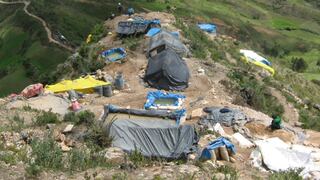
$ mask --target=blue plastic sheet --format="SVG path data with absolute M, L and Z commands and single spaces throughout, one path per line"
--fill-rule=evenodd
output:
M 147 32 L 146 36 L 151 37 L 152 37 L 160 32 L 162 30 L 159 28 L 152 28 Z
M 161 33 L 161 28 L 152 28 L 147 32 L 146 36 L 148 37 L 152 37 L 159 33 L 160 31 Z M 170 32 L 174 37 L 179 38 L 179 32 Z
M 209 145 L 205 148 L 203 150 L 200 157 L 202 158 L 200 159 L 211 159 L 211 152 L 209 152 L 215 149 L 225 145 L 227 149 L 229 149 L 233 152 L 231 153 L 236 153 L 236 150 L 234 145 L 229 141 L 225 138 L 224 137 L 220 137 L 218 138 L 212 142 L 208 144 Z
M 145 102 L 144 108 L 147 109 L 155 108 L 157 107 L 156 100 L 161 99 L 172 99 L 174 100 L 174 104 L 167 104 L 170 106 L 179 106 L 179 99 L 185 99 L 186 97 L 184 95 L 171 93 L 167 93 L 160 91 L 150 91 L 152 92 L 148 92 L 147 99 L 146 104 Z
M 216 33 L 216 26 L 213 24 L 206 24 L 202 23 L 204 24 L 200 23 L 202 24 L 198 24 L 198 26 L 200 29 L 209 33 Z
M 101 53 L 102 57 L 106 59 L 106 61 L 113 62 L 118 61 L 116 60 L 124 59 L 126 56 L 127 55 L 125 49 L 123 48 L 114 48 L 104 51 Z

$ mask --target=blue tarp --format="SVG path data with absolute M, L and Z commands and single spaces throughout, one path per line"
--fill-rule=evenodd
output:
M 153 92 L 148 92 L 147 99 L 147 100 L 144 106 L 145 109 L 150 109 L 154 107 L 155 108 L 157 107 L 156 100 L 161 99 L 172 99 L 174 100 L 174 104 L 169 104 L 167 105 L 174 106 L 180 106 L 179 101 L 179 99 L 183 99 L 187 98 L 185 96 L 180 94 L 168 93 L 160 91 L 151 91 Z
M 233 144 L 225 138 L 224 137 L 220 137 L 218 138 L 212 142 L 208 144 L 209 145 L 205 148 L 203 150 L 200 157 L 202 158 L 200 159 L 211 159 L 211 153 L 210 151 L 225 145 L 227 149 L 229 149 L 233 152 L 231 153 L 236 153 L 236 150 Z
M 162 31 L 161 28 L 152 28 L 147 32 L 146 36 L 148 37 L 152 37 L 156 35 L 157 34 Z M 170 32 L 171 34 L 177 38 L 179 38 L 179 32 Z
M 209 33 L 216 33 L 216 26 L 213 24 L 207 24 L 201 23 L 199 24 L 198 25 L 198 26 L 200 29 Z
M 110 62 L 114 62 L 121 59 L 125 58 L 127 54 L 126 53 L 125 49 L 123 48 L 113 48 L 102 52 L 101 54 L 104 59 L 105 57 L 105 60 Z
M 147 32 L 146 36 L 151 37 L 152 37 L 160 32 L 162 30 L 159 28 L 152 28 Z

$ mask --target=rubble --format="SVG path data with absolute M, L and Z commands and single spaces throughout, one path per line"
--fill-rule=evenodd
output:
M 124 162 L 125 160 L 125 156 L 126 156 L 123 150 L 119 148 L 115 147 L 111 147 L 107 149 L 106 148 L 106 152 L 104 156 L 108 162 L 117 163 L 119 164 Z
M 74 126 L 73 124 L 68 124 L 70 125 L 67 125 L 63 131 L 63 133 L 70 133 L 72 130 Z

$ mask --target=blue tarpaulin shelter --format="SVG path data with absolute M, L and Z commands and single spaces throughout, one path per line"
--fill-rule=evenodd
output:
M 236 153 L 236 150 L 233 144 L 225 138 L 224 137 L 220 137 L 218 138 L 212 142 L 208 144 L 209 145 L 205 148 L 203 150 L 200 157 L 204 159 L 211 159 L 211 155 L 212 156 L 210 151 L 220 147 L 222 146 L 226 146 L 226 148 L 231 150 L 233 152 L 231 153 Z
M 209 33 L 216 33 L 216 26 L 213 24 L 211 24 L 199 23 L 198 26 L 200 29 Z
M 148 37 L 152 37 L 156 35 L 162 31 L 162 29 L 160 28 L 152 28 L 147 32 L 146 36 Z M 170 32 L 171 34 L 177 38 L 179 38 L 179 32 Z
M 114 62 L 121 59 L 124 59 L 126 56 L 127 55 L 125 49 L 120 47 L 121 48 L 113 48 L 102 52 L 101 54 L 104 59 L 105 57 L 105 60 L 110 62 Z
M 148 92 L 147 99 L 147 100 L 144 106 L 145 109 L 156 109 L 160 106 L 167 105 L 167 106 L 171 106 L 179 108 L 181 106 L 182 102 L 186 97 L 185 96 L 180 94 L 168 93 L 160 91 L 151 91 L 153 92 Z M 171 103 L 169 104 L 158 104 L 156 101 L 159 100 L 173 100 L 169 102 Z
M 160 32 L 162 30 L 159 28 L 152 28 L 147 32 L 146 36 L 151 37 L 152 37 Z

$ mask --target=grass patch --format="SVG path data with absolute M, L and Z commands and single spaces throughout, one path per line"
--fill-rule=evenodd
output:
M 71 122 L 77 125 L 85 123 L 85 124 L 90 125 L 94 123 L 95 116 L 94 113 L 91 112 L 87 110 L 83 111 L 81 111 L 78 113 L 70 112 L 66 114 L 65 115 L 63 119 L 65 120 L 63 121 Z
M 234 70 L 228 74 L 228 77 L 233 80 L 236 84 L 235 91 L 239 91 L 238 92 L 244 101 L 245 103 L 249 105 L 255 109 L 263 112 L 271 116 L 272 115 L 274 114 L 281 115 L 284 113 L 284 109 L 282 105 L 278 102 L 277 98 L 272 96 L 267 87 L 262 81 L 261 83 L 257 80 L 256 80 L 254 76 L 246 71 L 236 70 Z M 237 103 L 241 105 L 241 102 L 235 102 Z
M 46 112 L 47 111 L 42 111 L 36 118 L 35 122 L 34 123 L 39 126 L 42 126 L 47 124 L 56 123 L 60 122 L 57 114 L 50 111 Z
M 270 180 L 302 180 L 303 178 L 299 176 L 299 172 L 300 174 L 301 170 L 289 170 L 287 171 L 275 172 L 271 174 L 268 178 Z
M 227 165 L 222 165 L 224 166 L 221 166 L 215 169 L 214 173 L 221 173 L 225 175 L 225 179 L 231 180 L 235 180 L 239 179 L 239 176 L 241 175 L 239 175 L 237 170 L 236 169 L 232 167 Z M 215 176 L 211 179 L 216 180 Z M 227 178 L 228 175 L 231 178 Z

